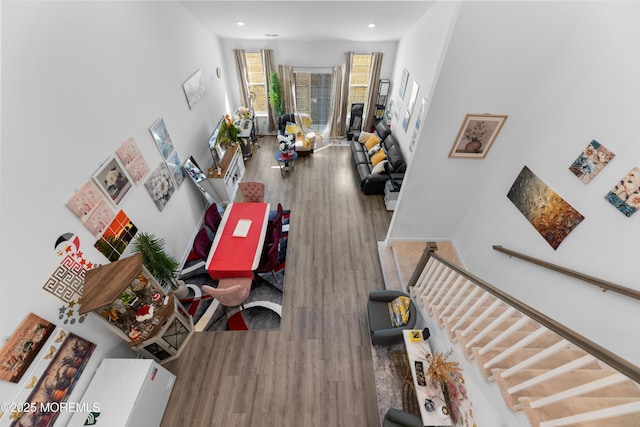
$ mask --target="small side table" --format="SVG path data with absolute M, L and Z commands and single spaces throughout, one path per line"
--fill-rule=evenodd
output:
M 278 163 L 280 168 L 281 175 L 284 176 L 285 172 L 289 173 L 294 170 L 294 162 L 298 157 L 298 153 L 294 151 L 291 155 L 287 154 L 280 150 L 278 150 L 275 155 L 275 159 Z
M 396 205 L 399 193 L 399 188 L 395 187 L 391 181 L 392 180 L 387 180 L 385 184 L 384 198 L 385 204 L 387 210 L 391 211 L 395 210 Z

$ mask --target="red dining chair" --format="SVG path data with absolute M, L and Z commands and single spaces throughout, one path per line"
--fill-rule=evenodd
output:
M 215 234 L 222 220 L 218 207 L 216 203 L 212 203 L 207 209 L 204 215 L 204 222 L 207 227 Z
M 197 234 L 194 240 L 192 249 L 197 256 L 202 260 L 206 261 L 213 242 L 209 235 L 208 230 L 204 227 L 202 227 Z
M 223 305 L 228 307 L 242 305 L 249 295 L 252 283 L 252 278 L 227 278 L 219 280 L 217 289 L 208 285 L 203 285 L 202 290 L 219 301 Z
M 281 235 L 281 231 L 277 228 L 272 231 L 272 243 L 264 248 L 259 264 L 254 273 L 266 273 L 271 272 L 276 282 L 278 281 L 274 270 L 280 265 L 279 254 L 279 243 Z
M 264 182 L 254 181 L 243 181 L 238 184 L 244 202 L 264 202 L 265 185 Z
M 265 245 L 273 243 L 273 230 L 278 229 L 281 235 L 282 231 L 282 227 L 283 211 L 282 204 L 278 203 L 275 217 L 267 223 L 267 228 L 265 238 Z

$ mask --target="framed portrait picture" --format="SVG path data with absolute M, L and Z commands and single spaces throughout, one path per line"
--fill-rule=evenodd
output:
M 405 93 L 408 80 L 409 73 L 407 69 L 404 69 L 403 72 L 401 81 L 399 87 L 399 95 L 401 100 L 405 99 L 404 98 Z
M 426 109 L 427 100 L 426 98 L 422 98 L 420 109 L 416 120 L 415 126 L 416 130 L 419 130 L 422 122 L 424 118 L 424 116 Z
M 115 156 L 111 156 L 93 176 L 94 181 L 97 185 L 108 197 L 112 201 L 117 205 L 120 203 L 132 186 L 131 182 L 125 173 L 124 168 Z
M 412 86 L 411 94 L 409 100 L 408 107 L 407 107 L 410 114 L 412 114 L 416 102 L 419 89 L 419 85 L 414 79 Z
M 508 116 L 504 115 L 480 114 L 467 114 L 459 131 L 448 158 L 472 158 L 481 159 L 485 157 L 495 140 Z
M 155 142 L 163 158 L 163 159 L 167 160 L 170 154 L 174 151 L 174 147 L 171 139 L 169 135 L 164 122 L 162 118 L 160 118 L 150 127 L 150 131 Z
M 403 120 L 403 127 L 405 131 L 407 131 L 410 119 L 411 119 L 411 114 L 409 110 L 406 110 L 405 113 Z

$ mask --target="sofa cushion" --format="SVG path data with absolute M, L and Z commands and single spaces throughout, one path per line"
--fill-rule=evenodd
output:
M 376 133 L 377 133 L 381 140 L 385 140 L 391 133 L 391 131 L 386 125 L 386 124 L 381 121 L 376 124 L 375 129 Z
M 398 144 L 398 142 L 394 135 L 389 135 L 382 143 L 383 146 L 386 151 L 388 151 L 389 150 L 391 146 Z
M 353 161 L 355 165 L 363 164 L 368 165 L 370 161 L 368 156 L 366 152 L 362 151 L 364 152 L 357 152 L 353 154 Z
M 361 131 L 358 136 L 357 141 L 364 144 L 370 137 L 374 135 L 373 133 L 365 132 L 366 131 Z
M 383 150 L 379 150 L 374 154 L 370 157 L 372 165 L 375 167 L 377 164 L 384 160 L 387 156 L 387 155 Z
M 406 325 L 409 319 L 410 314 L 409 309 L 410 301 L 409 297 L 404 296 L 400 296 L 388 303 L 388 309 L 391 323 L 394 327 L 398 327 Z
M 391 173 L 401 173 L 405 172 L 406 168 L 406 163 L 404 162 L 402 154 L 400 148 L 397 144 L 393 144 L 389 149 L 386 156 L 389 162 L 387 170 Z
M 388 160 L 384 159 L 386 160 L 384 160 L 380 162 L 372 168 L 371 173 L 372 174 L 379 174 L 385 172 L 385 167 L 387 162 L 388 164 Z
M 365 148 L 368 150 L 370 150 L 381 142 L 381 140 L 374 134 L 372 134 L 367 140 L 364 144 Z
M 360 186 L 363 187 L 365 182 L 370 175 L 371 173 L 371 168 L 370 164 L 366 163 L 368 164 L 359 164 L 356 166 L 356 170 L 357 176 L 359 180 Z

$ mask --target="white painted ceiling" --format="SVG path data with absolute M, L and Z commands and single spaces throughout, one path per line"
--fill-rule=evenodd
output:
M 359 0 L 355 1 L 309 0 L 262 1 L 252 0 L 225 1 L 182 1 L 181 3 L 208 28 L 222 39 L 262 40 L 266 39 L 312 41 L 397 41 L 425 13 L 434 2 L 421 0 L 406 1 L 396 0 Z M 244 26 L 237 25 L 238 20 L 244 22 Z M 367 27 L 372 23 L 376 24 L 374 28 Z

